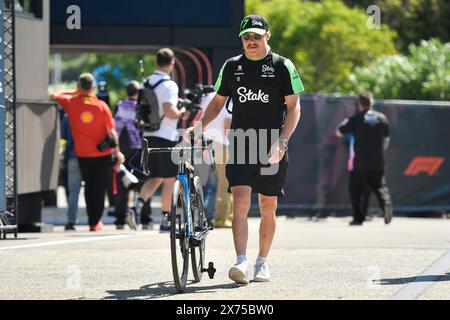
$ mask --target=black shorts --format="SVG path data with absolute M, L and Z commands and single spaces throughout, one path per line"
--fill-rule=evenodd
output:
M 172 161 L 171 152 L 150 152 L 148 158 L 148 167 L 150 172 L 149 178 L 172 178 L 177 176 L 178 170 L 178 165 Z M 176 142 L 157 137 L 145 137 L 148 142 L 149 148 L 174 147 L 176 144 Z
M 286 177 L 288 165 L 288 156 L 286 154 L 282 161 L 278 162 L 278 168 L 274 167 L 269 169 L 269 165 L 253 164 L 226 164 L 226 175 L 229 185 L 228 192 L 231 192 L 230 188 L 234 186 L 250 186 L 253 193 L 259 193 L 266 196 L 273 196 L 284 197 L 284 189 L 283 189 Z

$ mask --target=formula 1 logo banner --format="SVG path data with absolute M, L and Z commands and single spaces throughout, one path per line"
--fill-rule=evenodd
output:
M 449 146 L 450 128 L 450 102 L 422 102 L 377 100 L 374 108 L 384 113 L 390 122 L 390 131 L 391 143 L 386 155 L 386 178 L 396 211 L 438 211 L 450 209 L 450 150 Z M 356 109 L 356 99 L 352 97 L 305 96 L 301 97 L 302 115 L 300 123 L 290 142 L 289 151 L 289 172 L 285 186 L 285 197 L 280 200 L 280 208 L 331 209 L 350 209 L 348 186 L 348 164 L 349 150 L 347 140 L 335 137 L 336 126 L 344 119 L 353 115 Z M 375 197 L 372 193 L 372 204 L 376 205 Z

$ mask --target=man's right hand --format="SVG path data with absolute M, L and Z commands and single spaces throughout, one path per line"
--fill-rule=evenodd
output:
M 180 119 L 182 120 L 186 120 L 188 119 L 190 115 L 190 111 L 189 111 L 184 107 L 183 106 L 180 110 L 180 111 L 182 115 Z
M 191 135 L 193 134 L 195 127 L 193 126 L 188 128 L 184 131 L 183 136 L 183 141 L 190 144 L 191 140 Z
M 183 136 L 183 141 L 190 144 L 191 142 L 191 135 L 194 134 L 194 136 L 195 142 L 199 140 L 201 138 L 202 134 L 202 130 L 201 125 L 197 124 L 196 126 L 190 127 L 185 130 Z

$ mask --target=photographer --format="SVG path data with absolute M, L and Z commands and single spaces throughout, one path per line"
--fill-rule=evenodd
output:
M 162 117 L 159 121 L 158 128 L 153 131 L 144 129 L 143 135 L 148 141 L 150 147 L 175 147 L 178 136 L 177 124 L 180 119 L 188 119 L 189 113 L 184 107 L 178 109 L 178 94 L 179 90 L 177 84 L 171 79 L 170 74 L 174 70 L 175 58 L 173 51 L 168 48 L 163 48 L 158 51 L 156 59 L 156 71 L 148 78 L 144 84 L 151 87 L 156 97 L 158 105 L 159 113 Z M 150 170 L 150 177 L 142 187 L 133 207 L 129 210 L 127 215 L 128 223 L 131 228 L 136 229 L 140 219 L 141 212 L 145 202 L 155 193 L 158 188 L 162 185 L 162 192 L 161 199 L 163 218 L 160 227 L 160 231 L 169 231 L 170 227 L 167 216 L 171 208 L 171 195 L 178 169 L 177 164 L 172 162 L 171 153 L 151 153 L 148 159 L 148 166 Z
M 116 160 L 116 166 L 124 162 L 124 157 L 118 146 L 118 138 L 114 126 L 114 121 L 112 117 L 111 112 L 105 102 L 101 101 L 93 94 L 96 88 L 94 76 L 90 73 L 80 74 L 76 91 L 68 92 L 63 92 L 55 95 L 51 95 L 50 98 L 56 100 L 63 108 L 67 114 L 70 123 L 75 144 L 75 152 L 77 157 L 83 180 L 85 181 L 85 197 L 90 231 L 97 231 L 102 230 L 103 225 L 100 220 L 104 209 L 104 196 L 107 188 L 108 180 L 108 174 L 112 169 L 112 154 Z
M 231 228 L 233 215 L 232 208 L 232 195 L 227 192 L 228 186 L 228 181 L 225 172 L 225 168 L 229 155 L 228 148 L 229 142 L 227 136 L 228 131 L 231 126 L 231 120 L 232 116 L 229 111 L 232 107 L 231 99 L 229 99 L 216 118 L 206 127 L 205 132 L 206 137 L 213 140 L 213 144 L 215 155 L 216 165 L 215 163 L 217 175 L 215 179 L 210 179 L 215 173 L 211 171 L 207 186 L 211 184 L 210 180 L 215 180 L 216 184 L 214 193 L 215 199 L 209 201 L 207 208 L 209 211 L 214 213 L 214 228 Z M 216 93 L 214 91 L 207 94 L 202 100 L 201 106 L 204 111 L 210 102 L 214 97 Z M 208 194 L 208 192 L 203 193 Z
M 133 167 L 138 168 L 140 165 L 141 142 L 142 132 L 136 125 L 136 114 L 137 102 L 140 85 L 137 81 L 131 81 L 126 85 L 127 99 L 119 101 L 114 118 L 117 133 L 119 137 L 119 141 L 120 149 L 125 157 L 125 168 L 130 171 Z M 118 172 L 117 179 L 118 193 L 116 197 L 115 210 L 116 219 L 115 223 L 118 230 L 124 228 L 129 197 L 130 189 L 137 189 L 136 186 L 127 186 L 123 181 L 123 173 Z M 144 206 L 141 218 L 143 229 L 151 229 L 151 209 L 150 205 L 151 199 L 149 199 Z M 145 177 L 142 173 L 142 176 L 138 176 L 139 180 L 143 180 Z

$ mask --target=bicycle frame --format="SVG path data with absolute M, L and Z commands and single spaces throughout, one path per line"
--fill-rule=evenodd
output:
M 203 150 L 207 147 L 203 147 L 203 141 L 202 143 L 202 147 L 194 147 L 194 138 L 195 137 L 191 136 L 191 147 L 176 147 L 154 148 L 149 148 L 148 143 L 146 139 L 142 139 L 142 145 L 141 164 L 142 164 L 144 173 L 147 175 L 149 174 L 149 170 L 147 166 L 147 159 L 150 152 L 168 152 L 179 151 L 180 160 L 177 177 L 178 181 L 183 184 L 184 188 L 184 194 L 187 208 L 186 212 L 187 216 L 186 218 L 187 222 L 187 239 L 190 240 L 192 235 L 191 234 L 191 191 L 193 187 L 194 175 L 194 166 L 191 164 L 194 163 L 194 152 L 199 149 Z M 190 152 L 190 162 L 183 158 L 185 150 Z M 212 159 L 212 163 L 214 166 L 214 156 L 212 150 L 210 155 Z
M 187 206 L 186 210 L 187 218 L 186 216 L 187 224 L 187 239 L 190 240 L 191 234 L 191 211 L 190 192 L 189 180 L 191 180 L 187 178 L 187 173 L 179 173 L 177 177 L 177 180 L 181 182 L 183 184 L 184 188 L 184 195 L 186 200 L 186 204 Z
M 210 146 L 211 163 L 215 171 L 214 160 L 214 152 L 211 144 L 212 140 L 204 143 L 203 136 L 201 147 L 195 147 L 193 134 L 191 134 L 191 143 L 190 147 L 178 147 L 148 148 L 148 141 L 144 138 L 142 141 L 142 151 L 141 164 L 146 175 L 150 174 L 148 166 L 148 156 L 150 152 L 169 152 L 178 151 L 180 158 L 176 180 L 177 178 L 178 183 L 172 195 L 171 230 L 171 249 L 172 269 L 174 277 L 175 287 L 179 293 L 183 292 L 186 285 L 187 273 L 189 268 L 188 261 L 190 254 L 194 277 L 197 282 L 201 280 L 203 272 L 207 272 L 210 279 L 213 279 L 216 271 L 213 261 L 208 263 L 208 268 L 204 268 L 205 247 L 204 242 L 208 233 L 212 228 L 208 223 L 205 214 L 203 202 L 203 193 L 201 189 L 201 180 L 195 176 L 194 159 L 194 154 L 196 150 L 204 150 Z M 177 219 L 178 215 L 176 209 L 179 197 L 184 197 L 183 215 L 185 215 L 185 221 L 183 221 L 185 228 L 177 231 Z M 184 246 L 181 242 L 177 245 L 177 238 L 187 242 L 189 247 Z M 177 259 L 178 245 L 180 245 L 182 259 Z M 184 152 L 190 150 L 190 161 L 186 159 Z M 178 262 L 183 261 L 181 276 Z M 183 192 L 178 188 L 184 188 Z

